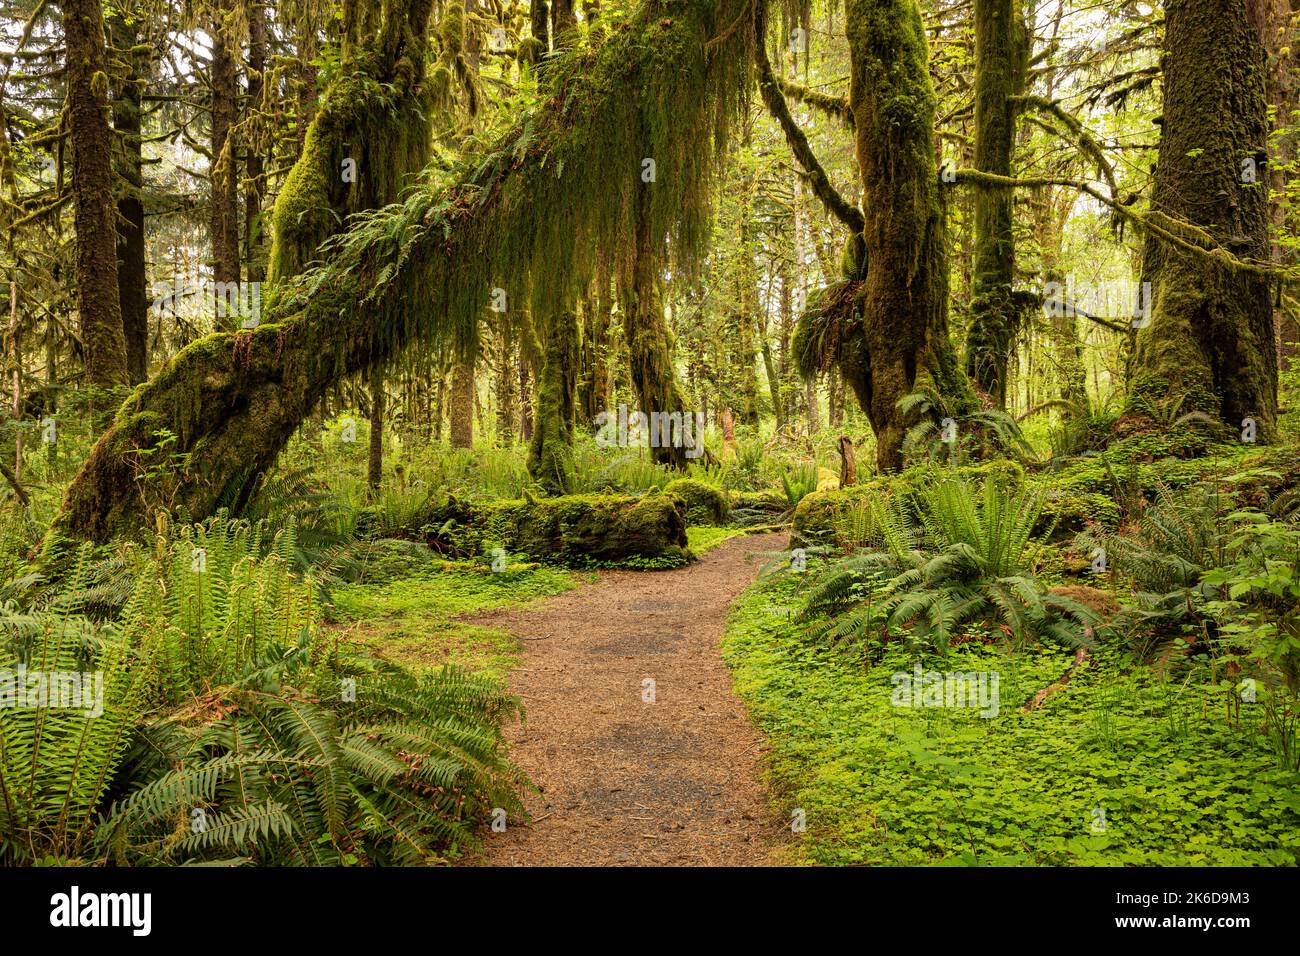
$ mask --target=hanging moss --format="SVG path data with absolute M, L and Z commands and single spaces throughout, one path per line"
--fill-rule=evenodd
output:
M 624 336 L 628 350 L 628 366 L 641 411 L 646 416 L 656 413 L 688 413 L 673 359 L 674 338 L 665 318 L 659 283 L 659 263 L 663 256 L 661 245 L 651 232 L 648 210 L 643 210 L 643 215 L 637 222 L 633 261 L 630 266 L 630 274 L 622 277 L 622 308 Z M 650 451 L 656 461 L 684 468 L 687 460 L 685 446 L 657 442 Z M 638 201 L 646 201 L 646 189 L 653 189 L 653 184 L 644 184 Z
M 529 450 L 528 468 L 530 473 L 548 493 L 562 495 L 573 489 L 574 477 L 573 451 L 580 330 L 576 315 L 570 311 L 564 311 L 542 322 L 543 352 L 535 404 L 534 429 Z
M 269 278 L 273 286 L 300 273 L 316 257 L 323 242 L 340 230 L 348 216 L 394 202 L 428 160 L 430 135 L 430 97 L 423 81 L 426 46 L 424 36 L 429 0 L 409 0 L 405 6 L 388 14 L 394 20 L 410 18 L 404 27 L 395 22 L 378 23 L 375 32 L 349 46 L 359 51 L 340 65 L 338 76 L 332 81 L 307 132 L 301 156 L 286 179 L 272 213 L 273 238 L 269 259 Z M 381 39 L 396 30 L 400 40 Z
M 415 342 L 470 352 L 493 288 L 505 290 L 508 309 L 555 316 L 569 309 L 590 283 L 599 255 L 624 252 L 618 268 L 630 270 L 638 223 L 643 223 L 666 267 L 690 277 L 709 238 L 714 150 L 723 148 L 748 80 L 750 39 L 745 30 L 727 32 L 745 8 L 744 0 L 645 3 L 624 28 L 599 47 L 576 49 L 548 61 L 544 105 L 484 155 L 471 158 L 449 178 L 432 175 L 395 206 L 354 216 L 348 228 L 317 251 L 323 265 L 292 280 L 280 279 L 267 323 L 256 331 L 249 360 L 234 373 L 233 339 L 219 336 L 169 362 L 170 385 L 148 384 L 132 401 L 170 423 L 178 405 L 196 409 L 175 452 L 189 456 L 146 469 L 130 452 L 148 439 L 116 434 L 103 455 L 93 456 L 70 488 L 58 525 L 70 534 L 101 539 L 116 526 L 140 521 L 143 506 L 132 491 L 137 476 L 201 518 L 218 498 L 239 491 L 250 475 L 265 469 L 329 384 Z M 305 153 L 283 209 L 285 236 L 291 235 L 290 209 L 324 181 L 326 143 L 323 134 L 314 152 Z M 310 243 L 310 237 L 280 249 L 279 277 Z M 405 39 L 389 32 L 380 49 L 401 49 Z M 654 183 L 643 182 L 644 159 L 655 160 Z M 109 494 L 107 477 L 132 476 Z M 643 199 L 632 205 L 625 198 L 644 187 Z M 412 126 L 388 131 L 402 142 Z M 402 76 L 413 76 L 408 56 Z

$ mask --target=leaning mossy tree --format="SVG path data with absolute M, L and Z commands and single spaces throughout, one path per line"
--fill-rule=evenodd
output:
M 710 232 L 709 184 L 747 86 L 753 44 L 744 0 L 649 1 L 608 42 L 555 56 L 546 67 L 544 104 L 485 154 L 466 158 L 447 184 L 429 178 L 394 205 L 354 215 L 347 228 L 315 253 L 321 264 L 289 279 L 312 235 L 287 236 L 298 224 L 277 214 L 276 286 L 264 322 L 256 329 L 212 335 L 187 347 L 124 404 L 68 489 L 54 534 L 98 541 L 138 526 L 157 508 L 184 509 L 195 518 L 246 499 L 289 438 L 332 383 L 387 359 L 414 342 L 465 347 L 498 288 L 510 309 L 527 302 L 533 315 L 560 315 L 590 286 L 601 250 L 634 247 L 639 223 L 675 273 L 690 275 Z M 299 163 L 331 177 L 335 151 L 322 158 L 320 136 Z M 287 204 L 326 183 L 296 169 Z M 653 184 L 641 178 L 647 158 L 655 164 Z
M 1169 0 L 1165 6 L 1162 134 L 1149 217 L 1184 241 L 1180 245 L 1148 235 L 1144 253 L 1143 276 L 1152 283 L 1150 323 L 1138 332 L 1130 385 L 1131 404 L 1140 411 L 1145 404 L 1172 400 L 1181 404 L 1181 412 L 1201 412 L 1239 429 L 1250 418 L 1262 442 L 1276 430 L 1278 376 L 1270 277 L 1268 178 L 1264 169 L 1269 133 L 1265 51 L 1251 0 Z

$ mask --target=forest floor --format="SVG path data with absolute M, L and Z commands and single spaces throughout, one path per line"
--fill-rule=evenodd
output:
M 541 789 L 526 798 L 532 821 L 485 834 L 486 850 L 473 861 L 486 865 L 765 865 L 785 829 L 771 814 L 758 773 L 764 743 L 732 689 L 732 675 L 720 657 L 720 640 L 731 604 L 757 576 L 764 553 L 785 548 L 785 534 L 767 534 L 726 540 L 693 564 L 673 571 L 608 571 L 595 582 L 521 608 L 503 608 L 470 618 L 467 622 L 507 630 L 523 642 L 522 664 L 510 675 L 511 689 L 523 699 L 527 719 L 507 729 L 512 758 Z

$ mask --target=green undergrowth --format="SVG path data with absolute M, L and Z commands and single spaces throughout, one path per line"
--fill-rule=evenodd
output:
M 772 745 L 767 774 L 776 811 L 785 819 L 806 825 L 793 851 L 797 862 L 836 865 L 1294 865 L 1300 857 L 1300 775 L 1277 769 L 1248 704 L 1230 719 L 1224 699 L 1204 693 L 1196 680 L 1172 683 L 1116 654 L 1105 653 L 1078 669 L 1070 681 L 1029 714 L 1021 706 L 1064 675 L 1074 656 L 1065 649 L 1035 648 L 1011 657 L 976 640 L 956 647 L 947 658 L 920 661 L 926 670 L 999 672 L 999 709 L 987 720 L 974 709 L 893 707 L 891 675 L 913 671 L 915 660 L 897 646 L 872 665 L 804 639 L 790 616 L 799 603 L 800 576 L 782 574 L 763 577 L 736 602 L 723 642 L 724 658 L 733 670 L 737 690 Z
M 508 555 L 503 558 L 505 570 L 495 571 L 482 562 L 434 560 L 408 574 L 365 583 L 350 584 L 334 589 L 331 621 L 351 639 L 371 649 L 376 655 L 423 673 L 451 663 L 501 679 L 518 663 L 519 642 L 505 630 L 464 622 L 463 618 L 499 608 L 516 606 L 578 586 L 584 576 L 553 567 L 536 565 Z
M 688 547 L 695 556 L 701 556 L 731 538 L 745 535 L 745 531 L 739 528 L 702 525 L 698 526 L 688 526 L 687 531 Z

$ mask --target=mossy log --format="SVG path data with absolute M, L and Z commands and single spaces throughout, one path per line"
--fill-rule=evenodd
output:
M 657 494 L 638 497 L 615 495 L 577 495 L 538 500 L 446 501 L 418 517 L 412 530 L 426 539 L 435 549 L 462 556 L 489 553 L 494 546 L 552 563 L 583 567 L 595 564 L 615 564 L 634 559 L 661 559 L 674 564 L 689 560 L 686 535 L 687 513 L 685 501 L 676 495 Z
M 511 310 L 529 306 L 534 315 L 560 314 L 589 283 L 603 254 L 634 245 L 638 226 L 654 237 L 668 237 L 666 266 L 691 275 L 710 234 L 714 147 L 723 148 L 749 79 L 752 37 L 736 25 L 747 0 L 649 1 L 607 42 L 556 57 L 548 63 L 544 103 L 485 155 L 472 157 L 451 181 L 432 173 L 399 204 L 353 217 L 349 228 L 322 251 L 323 265 L 272 289 L 270 313 L 258 329 L 213 335 L 187 347 L 127 400 L 69 488 L 50 541 L 66 537 L 99 541 L 144 524 L 155 508 L 182 509 L 197 520 L 224 503 L 239 508 L 318 398 L 340 377 L 355 374 L 413 344 L 471 351 L 482 318 L 499 288 Z M 625 200 L 634 190 L 646 191 L 636 205 Z M 641 178 L 653 159 L 654 182 Z M 321 170 L 319 155 L 301 160 Z
M 692 479 L 678 479 L 669 483 L 663 490 L 665 494 L 675 495 L 683 499 L 686 504 L 688 521 L 693 525 L 725 525 L 730 509 L 729 497 L 719 489 L 704 482 Z

